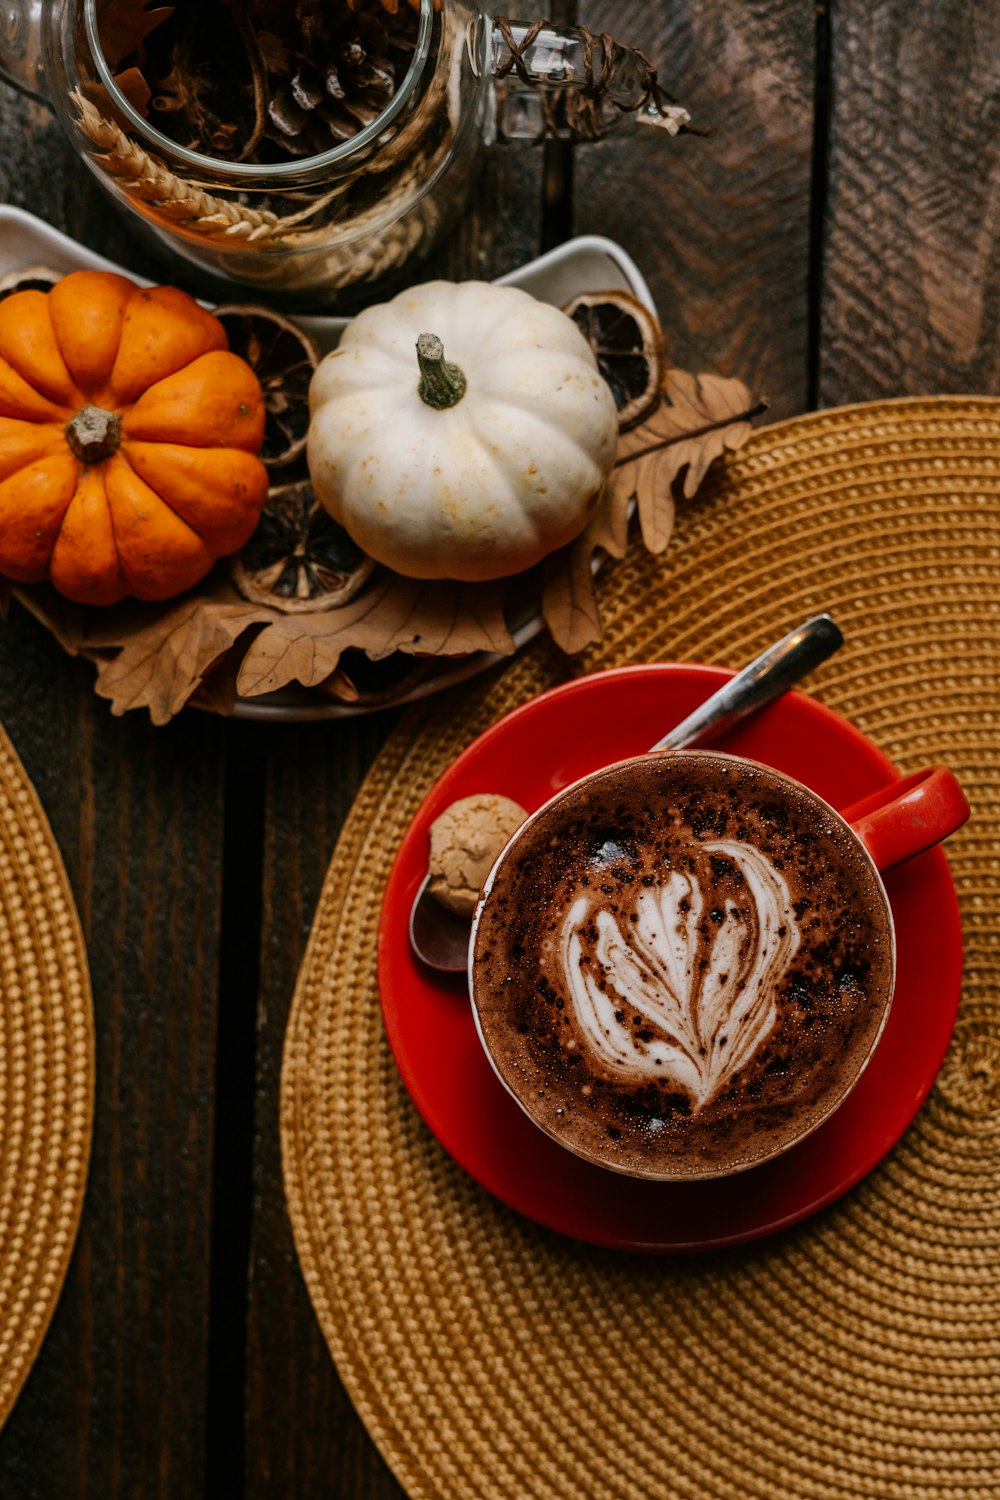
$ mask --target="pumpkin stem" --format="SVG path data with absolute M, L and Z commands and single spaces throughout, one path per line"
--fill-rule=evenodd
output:
M 94 405 L 86 405 L 66 425 L 65 432 L 69 446 L 76 457 L 85 462 L 92 463 L 99 462 L 111 456 L 118 450 L 121 439 L 121 417 L 116 413 Z
M 466 378 L 459 368 L 445 359 L 442 341 L 434 334 L 422 333 L 415 342 L 421 375 L 417 391 L 424 402 L 435 409 L 445 409 L 454 405 L 461 400 L 466 390 Z

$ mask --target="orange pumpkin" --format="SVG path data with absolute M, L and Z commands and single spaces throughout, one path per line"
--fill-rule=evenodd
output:
M 250 367 L 230 351 L 222 324 L 185 293 L 170 287 L 141 288 L 117 274 L 83 271 L 67 275 L 47 292 L 21 291 L 0 302 L 0 573 L 21 583 L 49 579 L 63 595 L 80 602 L 107 606 L 127 596 L 160 601 L 195 585 L 217 559 L 240 548 L 254 529 L 268 492 L 268 474 L 258 457 L 266 419 L 261 387 Z

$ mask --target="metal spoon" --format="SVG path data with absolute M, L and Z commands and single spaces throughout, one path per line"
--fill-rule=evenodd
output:
M 828 613 L 807 620 L 759 656 L 650 748 L 653 752 L 686 748 L 720 733 L 785 692 L 843 645 L 843 635 Z M 429 893 L 429 874 L 420 886 L 411 909 L 409 924 L 410 943 L 416 956 L 430 968 L 446 972 L 463 972 L 467 966 L 471 920 L 450 912 Z

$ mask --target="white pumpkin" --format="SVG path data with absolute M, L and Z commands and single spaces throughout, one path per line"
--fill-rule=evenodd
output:
M 315 373 L 310 390 L 309 469 L 317 497 L 366 553 L 397 572 L 414 578 L 476 581 L 505 576 L 526 569 L 579 534 L 593 510 L 614 461 L 618 430 L 615 403 L 587 341 L 567 315 L 521 290 L 487 283 L 435 281 L 419 285 L 359 314 Z

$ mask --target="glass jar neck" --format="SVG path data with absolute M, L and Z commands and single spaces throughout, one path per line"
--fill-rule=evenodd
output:
M 137 111 L 116 83 L 101 46 L 96 0 L 83 0 L 84 20 L 88 44 L 98 76 L 117 113 L 128 122 L 128 129 L 175 168 L 211 179 L 216 184 L 225 183 L 236 189 L 243 185 L 259 184 L 262 175 L 277 185 L 291 186 L 323 176 L 334 176 L 351 171 L 358 157 L 364 155 L 410 103 L 419 87 L 431 54 L 434 23 L 435 0 L 421 0 L 416 43 L 412 59 L 402 82 L 380 114 L 352 138 L 321 154 L 292 161 L 270 163 L 230 162 L 185 148 L 157 129 Z

